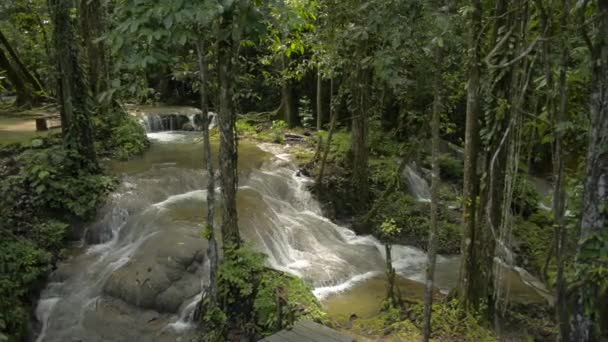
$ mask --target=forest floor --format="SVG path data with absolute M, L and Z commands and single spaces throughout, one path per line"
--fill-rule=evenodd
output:
M 26 142 L 33 138 L 60 131 L 61 130 L 56 128 L 46 131 L 36 131 L 35 119 L 46 116 L 58 114 L 56 108 L 47 106 L 34 108 L 25 110 L 17 109 L 15 107 L 4 104 L 0 106 L 0 146 L 16 143 Z

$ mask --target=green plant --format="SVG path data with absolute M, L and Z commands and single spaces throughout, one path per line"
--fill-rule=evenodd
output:
M 306 96 L 299 97 L 299 105 L 298 110 L 301 121 L 303 127 L 308 128 L 312 127 L 314 124 L 314 119 L 311 107 L 310 99 Z
M 515 212 L 521 215 L 526 218 L 538 211 L 538 207 L 540 200 L 540 196 L 538 192 L 532 183 L 523 175 L 519 177 L 518 176 L 515 186 L 513 194 L 512 207 Z
M 0 332 L 4 332 L 11 336 L 23 336 L 28 318 L 28 314 L 23 302 L 31 286 L 45 276 L 50 270 L 50 265 L 51 255 L 27 240 L 17 240 L 0 232 Z
M 434 303 L 432 311 L 431 324 L 433 328 L 432 337 L 442 341 L 468 341 L 473 342 L 484 341 L 497 341 L 496 336 L 489 330 L 481 326 L 479 316 L 474 313 L 468 313 L 461 310 L 457 299 L 453 299 L 445 302 Z M 413 316 L 416 317 L 415 322 L 418 326 L 422 326 L 422 322 L 423 304 L 417 304 L 412 307 Z
M 445 180 L 449 180 L 455 182 L 459 182 L 463 179 L 464 171 L 464 166 L 462 161 L 455 158 L 449 154 L 442 154 L 439 158 L 440 174 L 441 178 Z
M 129 115 L 123 115 L 122 118 L 116 126 L 112 128 L 112 133 L 109 148 L 114 158 L 121 160 L 127 160 L 134 156 L 142 154 L 149 145 L 144 128 L 137 122 L 135 118 Z
M 284 132 L 287 127 L 287 124 L 282 120 L 273 120 L 271 128 L 271 130 L 273 134 L 274 139 L 273 139 L 275 143 L 283 143 L 284 139 Z

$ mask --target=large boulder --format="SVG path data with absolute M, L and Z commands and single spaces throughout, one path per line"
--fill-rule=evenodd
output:
M 145 241 L 125 264 L 113 272 L 104 286 L 104 293 L 141 308 L 155 310 L 159 312 L 177 312 L 184 301 L 200 292 L 203 273 L 202 267 L 206 248 L 206 244 L 203 239 L 193 234 L 181 234 L 169 231 L 163 231 L 154 234 Z

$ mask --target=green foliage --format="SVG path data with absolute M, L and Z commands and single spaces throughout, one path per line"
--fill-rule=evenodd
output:
M 18 240 L 0 232 L 0 334 L 4 332 L 11 336 L 24 336 L 26 326 L 29 319 L 28 312 L 22 303 L 28 293 L 29 289 L 44 277 L 50 270 L 50 265 L 51 255 L 27 240 Z
M 413 322 L 407 319 L 402 310 L 396 308 L 392 308 L 382 312 L 377 316 L 367 319 L 359 319 L 355 320 L 352 329 L 357 333 L 368 336 L 375 339 L 381 336 L 389 336 L 399 341 L 420 341 L 422 337 L 420 331 Z
M 464 172 L 464 168 L 463 161 L 456 159 L 452 155 L 448 154 L 443 154 L 439 156 L 439 160 L 440 174 L 442 180 L 448 180 L 454 182 L 461 182 L 463 178 Z
M 308 128 L 315 126 L 310 100 L 307 96 L 303 96 L 299 98 L 299 107 L 298 111 L 301 121 L 303 127 Z
M 526 218 L 538 211 L 538 208 L 540 200 L 540 196 L 538 192 L 532 183 L 532 182 L 523 176 L 517 178 L 514 190 L 513 195 L 512 207 L 515 212 L 521 215 Z
M 33 228 L 32 237 L 37 246 L 45 250 L 56 252 L 60 251 L 63 247 L 64 240 L 68 231 L 69 225 L 63 222 L 55 220 L 50 220 L 36 224 Z
M 115 178 L 87 172 L 86 169 L 82 169 L 82 161 L 72 150 L 66 150 L 62 145 L 54 145 L 38 149 L 28 149 L 15 158 L 20 167 L 19 171 L 5 178 L 0 185 L 0 189 L 8 195 L 0 200 L 0 210 L 4 210 L 8 218 L 17 220 L 24 218 L 19 215 L 27 215 L 39 211 L 53 210 L 58 213 L 70 215 L 85 219 L 93 215 L 98 205 L 105 201 L 105 195 L 115 186 Z
M 409 196 L 401 192 L 395 192 L 388 196 L 379 208 L 378 212 L 372 219 L 372 224 L 377 227 L 381 226 L 386 220 L 394 220 L 395 224 L 402 230 L 395 238 L 397 242 L 409 245 L 413 245 L 425 249 L 427 246 L 427 240 L 430 227 L 429 215 L 429 204 L 425 202 L 420 202 Z M 458 224 L 458 217 L 452 217 L 453 213 L 441 206 L 439 214 L 438 245 L 439 252 L 449 254 L 458 253 L 460 249 L 460 241 L 461 237 L 460 228 Z
M 398 226 L 393 218 L 392 218 L 385 220 L 380 226 L 378 231 L 383 240 L 392 240 L 396 238 L 400 233 L 401 235 L 402 228 Z
M 231 248 L 225 250 L 225 256 L 220 266 L 218 274 L 218 298 L 223 308 L 222 312 L 211 311 L 206 313 L 203 319 L 212 322 L 217 327 L 216 331 L 211 332 L 209 336 L 220 336 L 227 326 L 231 328 L 243 331 L 249 335 L 268 335 L 292 324 L 297 320 L 306 318 L 321 321 L 325 321 L 325 315 L 313 294 L 310 286 L 300 279 L 265 267 L 266 255 L 254 252 L 247 247 L 237 249 Z
M 583 305 L 587 313 L 590 314 L 594 311 L 598 310 L 598 302 L 596 299 L 598 293 L 605 293 L 608 289 L 608 232 L 604 231 L 589 235 L 580 242 L 580 248 L 577 256 L 576 265 L 576 281 L 582 284 L 580 291 L 586 293 L 581 299 L 585 301 Z M 608 205 L 605 204 L 604 210 L 607 210 Z
M 141 155 L 149 145 L 149 143 L 145 131 L 135 118 L 129 115 L 125 115 L 119 123 L 119 124 L 112 128 L 112 135 L 109 148 L 112 152 L 114 158 L 121 160 L 127 160 L 137 155 Z
M 273 142 L 278 143 L 282 143 L 284 140 L 284 132 L 287 127 L 287 125 L 285 121 L 281 120 L 273 120 L 272 124 L 271 129 L 273 136 L 274 137 Z
M 498 341 L 497 337 L 489 330 L 480 325 L 480 319 L 477 315 L 470 313 L 466 313 L 461 310 L 457 299 L 446 302 L 433 303 L 431 320 L 432 332 L 432 337 L 442 341 L 468 341 L 472 342 L 483 341 Z M 419 304 L 413 307 L 414 316 L 417 317 L 416 322 L 418 326 L 422 326 L 423 309 L 423 305 Z
M 553 233 L 552 218 L 549 212 L 544 211 L 540 211 L 525 219 L 519 217 L 515 219 L 513 231 L 513 235 L 515 242 L 517 258 L 516 263 L 537 275 L 540 275 L 551 246 Z
M 329 157 L 330 159 L 340 161 L 344 160 L 348 154 L 350 150 L 351 141 L 351 137 L 349 132 L 345 130 L 338 130 L 333 133 Z M 318 134 L 323 140 L 323 141 L 327 141 L 328 136 L 328 132 L 324 131 L 320 131 Z

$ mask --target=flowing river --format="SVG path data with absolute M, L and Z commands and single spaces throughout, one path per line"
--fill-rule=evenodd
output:
M 83 246 L 74 249 L 71 257 L 59 264 L 42 294 L 36 312 L 40 325 L 39 341 L 167 341 L 184 340 L 193 333 L 189 318 L 202 286 L 207 279 L 205 251 L 206 244 L 200 233 L 204 220 L 207 176 L 202 159 L 202 144 L 199 132 L 159 132 L 148 134 L 153 145 L 142 157 L 126 162 L 113 162 L 108 167 L 121 178 L 121 183 L 100 212 L 95 222 L 87 228 Z M 312 285 L 316 296 L 336 311 L 346 313 L 358 310 L 367 296 L 380 297 L 385 293 L 381 278 L 384 268 L 383 246 L 372 236 L 357 236 L 348 228 L 333 223 L 323 216 L 319 205 L 306 188 L 310 180 L 299 175 L 290 155 L 280 146 L 242 141 L 239 145 L 239 188 L 237 200 L 241 236 L 256 249 L 267 254 L 269 266 L 300 276 Z M 425 254 L 420 250 L 406 246 L 394 246 L 394 265 L 399 275 L 411 283 L 424 281 Z M 438 260 L 436 282 L 437 288 L 446 291 L 455 286 L 458 273 L 458 256 L 440 256 Z M 524 297 L 535 295 L 528 290 L 521 292 Z

